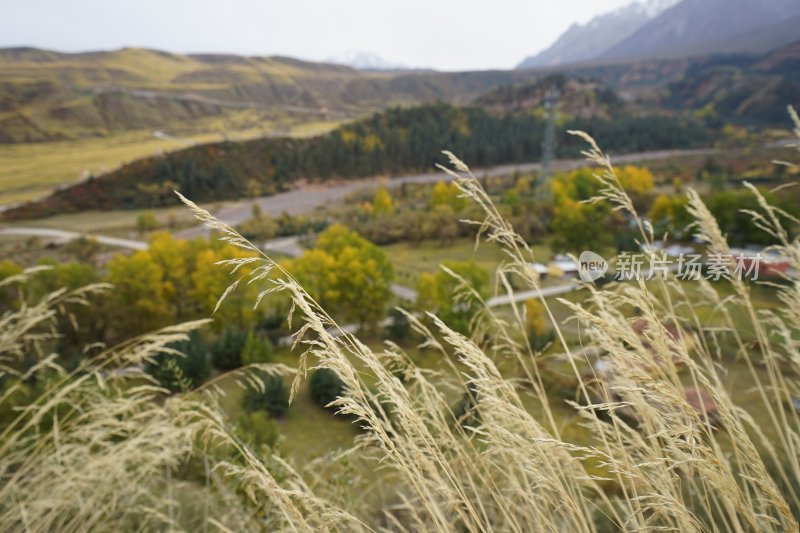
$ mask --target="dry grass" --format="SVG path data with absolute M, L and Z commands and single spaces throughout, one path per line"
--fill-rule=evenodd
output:
M 197 144 L 234 140 L 244 140 L 279 134 L 297 137 L 306 137 L 322 134 L 339 125 L 340 121 L 312 120 L 306 117 L 278 121 L 274 118 L 254 117 L 253 112 L 241 112 L 219 119 L 201 119 L 187 126 L 168 131 L 174 138 L 155 138 L 151 130 L 120 133 L 104 137 L 75 140 L 34 143 L 0 144 L 0 205 L 11 204 L 35 199 L 44 196 L 59 187 L 69 186 L 92 175 L 100 175 L 114 170 L 139 158 L 151 157 Z
M 183 148 L 194 142 L 209 142 L 221 140 L 220 133 L 190 136 L 188 140 L 166 140 L 154 138 L 151 131 L 120 134 L 112 137 L 56 142 L 1 145 L 0 153 L 0 205 L 29 200 L 43 196 L 60 186 L 67 186 L 86 178 L 91 174 L 98 175 L 115 169 L 138 158 L 155 156 L 161 153 Z
M 590 344 L 600 347 L 612 361 L 614 376 L 583 376 L 571 357 L 578 396 L 573 406 L 593 436 L 592 445 L 570 442 L 559 430 L 542 361 L 524 342 L 524 310 L 514 307 L 511 321 L 495 316 L 488 307 L 474 320 L 471 337 L 457 333 L 434 316 L 410 320 L 427 345 L 458 364 L 449 380 L 417 368 L 397 345 L 379 354 L 337 324 L 283 268 L 206 211 L 182 197 L 196 215 L 231 244 L 257 254 L 221 262 L 236 279 L 220 301 L 245 282 L 265 287 L 255 304 L 279 291 L 291 297 L 299 359 L 294 374 L 293 395 L 310 368 L 330 368 L 346 383 L 346 394 L 335 402 L 342 415 L 355 418 L 365 430 L 354 449 L 342 453 L 373 461 L 391 491 L 376 513 L 356 493 L 372 489 L 355 483 L 343 491 L 319 473 L 332 465 L 311 464 L 304 475 L 273 456 L 262 456 L 239 440 L 219 412 L 215 384 L 165 399 L 144 375 L 135 380 L 116 378 L 107 368 L 138 365 L 198 324 L 178 326 L 100 352 L 72 374 L 59 369 L 53 356 L 43 355 L 31 373 L 51 369 L 55 376 L 41 396 L 24 409 L 0 437 L 0 529 L 40 531 L 102 529 L 189 529 L 325 531 L 383 530 L 400 531 L 796 531 L 800 480 L 798 415 L 789 402 L 800 394 L 796 375 L 800 372 L 800 281 L 787 281 L 778 291 L 785 306 L 778 311 L 755 311 L 746 284 L 731 278 L 736 297 L 723 300 L 706 284 L 690 295 L 678 284 L 655 295 L 644 282 L 588 288 L 592 295 L 584 305 L 566 301 Z M 511 292 L 511 274 L 536 291 L 541 281 L 525 264 L 534 259 L 532 251 L 501 216 L 466 165 L 451 155 L 452 172 L 462 193 L 483 208 L 479 237 L 501 247 L 505 258 L 496 275 L 499 291 Z M 95 289 L 52 295 L 38 305 L 9 314 L 0 324 L 0 354 L 10 362 L 43 343 L 41 326 L 51 320 L 65 298 L 82 304 Z M 771 427 L 758 426 L 723 386 L 722 338 L 733 339 L 734 355 L 748 364 Z M 586 154 L 604 187 L 600 197 L 637 221 L 642 243 L 653 243 L 652 231 L 635 212 L 608 159 L 590 137 L 582 134 L 590 145 Z M 800 269 L 800 251 L 780 227 L 784 215 L 761 200 L 753 221 L 778 238 L 778 249 Z M 685 367 L 693 383 L 715 399 L 719 413 L 716 429 L 686 401 L 677 363 Z M 688 192 L 698 232 L 714 251 L 727 250 L 725 239 L 697 194 Z M 179 464 L 192 458 L 205 462 L 204 483 L 190 490 L 170 478 Z M 715 305 L 728 320 L 725 326 L 704 331 L 692 309 L 699 303 Z M 458 424 L 444 394 L 448 385 L 472 393 L 471 407 Z M 754 348 L 743 343 L 729 315 L 740 307 L 751 317 L 758 341 Z M 197 490 L 198 511 L 193 522 L 181 514 L 181 491 Z M 502 360 L 514 360 L 521 371 L 518 379 L 503 378 L 496 364 Z M 672 321 L 683 325 L 677 338 L 663 326 Z M 648 326 L 644 339 L 632 325 L 642 319 Z M 524 403 L 534 401 L 543 416 L 534 417 Z M 557 339 L 566 354 L 572 350 L 558 329 Z M 465 285 L 459 297 L 480 298 Z

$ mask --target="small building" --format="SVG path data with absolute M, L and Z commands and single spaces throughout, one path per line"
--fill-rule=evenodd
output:
M 741 249 L 731 248 L 730 253 L 735 262 L 740 262 L 744 272 L 749 272 L 751 269 L 756 270 L 759 276 L 781 276 L 786 274 L 792 265 L 790 259 L 773 251 L 752 249 L 750 248 Z
M 677 244 L 672 245 L 668 246 L 664 249 L 665 254 L 670 257 L 678 257 L 691 255 L 696 253 L 695 249 L 689 246 Z
M 550 265 L 550 268 L 560 273 L 562 277 L 577 277 L 579 272 L 579 267 L 576 261 L 575 261 L 570 257 L 566 255 L 556 255 Z
M 528 266 L 529 268 L 538 274 L 541 279 L 545 279 L 550 273 L 550 268 L 546 265 L 537 262 L 535 263 L 529 263 Z

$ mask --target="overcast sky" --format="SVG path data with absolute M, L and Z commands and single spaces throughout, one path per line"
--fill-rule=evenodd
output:
M 252 55 L 286 55 L 313 60 L 323 60 L 353 50 L 373 52 L 388 61 L 406 65 L 451 70 L 511 68 L 525 57 L 546 47 L 574 22 L 585 22 L 595 15 L 627 4 L 632 0 L 496 0 L 484 2 L 449 0 L 201 0 L 0 0 L 0 46 L 33 46 L 64 51 L 79 51 L 138 46 L 177 52 L 224 52 Z

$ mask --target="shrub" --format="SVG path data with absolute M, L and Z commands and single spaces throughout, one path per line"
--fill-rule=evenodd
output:
M 396 308 L 392 308 L 389 313 L 390 322 L 386 328 L 386 332 L 391 339 L 395 341 L 402 341 L 408 338 L 411 332 L 411 326 L 407 316 Z
M 462 282 L 451 274 L 441 269 L 434 274 L 424 273 L 420 275 L 417 285 L 418 296 L 417 305 L 420 309 L 433 312 L 443 321 L 455 330 L 468 335 L 471 321 L 482 307 L 472 291 L 463 291 Z M 442 265 L 450 270 L 466 282 L 473 291 L 483 297 L 487 297 L 489 290 L 489 275 L 487 271 L 475 262 L 444 261 Z
M 478 408 L 478 397 L 476 385 L 470 382 L 467 387 L 461 398 L 452 409 L 453 416 L 455 424 L 463 428 L 471 427 L 475 428 L 479 426 L 481 422 L 481 417 Z
M 273 347 L 268 339 L 257 335 L 251 330 L 248 334 L 241 353 L 241 365 L 247 365 L 261 363 L 265 363 L 269 361 L 272 355 Z
M 244 411 L 237 418 L 238 433 L 248 445 L 256 449 L 266 446 L 270 448 L 274 447 L 277 442 L 280 435 L 277 425 L 274 420 L 270 419 L 264 411 L 254 411 L 250 412 Z
M 539 352 L 543 351 L 546 348 L 555 340 L 555 332 L 550 328 L 540 332 L 535 330 L 528 330 L 528 340 L 529 344 L 534 351 Z
M 137 215 L 136 221 L 136 225 L 137 233 L 142 234 L 152 231 L 156 229 L 158 225 L 157 220 L 155 216 L 152 212 L 146 211 Z
M 245 347 L 248 336 L 247 332 L 234 327 L 226 326 L 221 334 L 212 347 L 211 351 L 212 361 L 215 367 L 219 369 L 226 370 L 237 368 L 242 366 L 242 353 Z
M 309 381 L 309 388 L 312 399 L 320 406 L 326 407 L 337 398 L 341 396 L 344 392 L 344 384 L 337 374 L 332 370 L 325 368 L 321 368 L 314 371 Z
M 210 375 L 211 370 L 209 361 L 207 348 L 201 336 L 197 331 L 192 331 L 188 340 L 175 344 L 169 347 L 183 354 L 162 353 L 155 356 L 152 361 L 146 367 L 146 371 L 151 375 L 165 388 L 173 392 L 183 391 L 192 389 L 203 383 Z
M 263 411 L 274 417 L 280 417 L 284 415 L 289 407 L 289 391 L 283 380 L 280 376 L 261 373 L 258 378 L 261 382 L 263 391 L 255 387 L 248 388 L 241 401 L 246 412 Z
M 743 190 L 717 192 L 710 194 L 705 200 L 709 210 L 716 220 L 722 232 L 728 236 L 728 240 L 732 246 L 761 245 L 771 245 L 778 244 L 781 240 L 762 229 L 761 224 L 754 224 L 751 212 L 759 212 L 759 203 L 757 198 L 750 190 Z M 800 224 L 796 221 L 800 215 L 800 203 L 796 192 L 789 188 L 785 188 L 778 194 L 765 190 L 760 191 L 768 203 L 780 209 L 779 214 L 786 213 L 780 219 L 791 241 L 797 234 Z

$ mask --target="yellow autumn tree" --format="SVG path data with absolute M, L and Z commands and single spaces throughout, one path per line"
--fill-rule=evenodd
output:
M 390 287 L 393 275 L 392 265 L 382 250 L 359 235 L 336 223 L 327 229 L 318 237 L 315 249 L 306 251 L 301 257 L 293 261 L 289 267 L 293 275 L 319 303 L 345 321 L 352 321 L 362 325 L 375 325 L 383 316 L 391 294 Z
M 547 324 L 544 309 L 541 303 L 536 299 L 530 299 L 525 302 L 526 320 L 526 325 L 529 332 L 534 332 L 538 335 L 542 335 L 547 330 Z
M 113 302 L 110 312 L 113 316 L 111 322 L 126 329 L 115 333 L 131 336 L 160 328 L 172 323 L 174 318 L 171 312 L 163 281 L 163 271 L 147 251 L 139 251 L 129 256 L 120 254 L 113 257 L 107 265 L 108 271 L 107 279 L 114 287 L 112 294 Z
M 466 205 L 466 200 L 461 197 L 461 193 L 456 184 L 438 181 L 431 192 L 429 204 L 432 209 L 441 205 L 448 205 L 456 212 L 460 212 Z
M 231 283 L 231 276 L 228 269 L 220 267 L 219 262 L 226 259 L 242 257 L 251 255 L 241 249 L 230 245 L 216 249 L 203 249 L 197 256 L 195 269 L 191 274 L 192 289 L 189 293 L 199 309 L 199 316 L 209 316 L 216 308 L 220 295 L 224 294 Z M 215 314 L 214 327 L 220 328 L 224 325 L 232 325 L 242 329 L 248 329 L 253 323 L 255 312 L 249 303 L 255 300 L 257 293 L 257 289 L 254 285 L 242 284 L 234 291 L 230 293 Z M 237 272 L 238 278 L 246 274 L 247 267 L 242 267 Z
M 381 186 L 377 190 L 374 196 L 372 204 L 372 212 L 377 215 L 391 214 L 394 210 L 394 203 L 390 193 L 389 193 L 385 187 Z
M 615 169 L 621 184 L 628 194 L 643 196 L 648 194 L 654 189 L 654 177 L 652 173 L 648 168 L 637 166 L 630 165 Z

